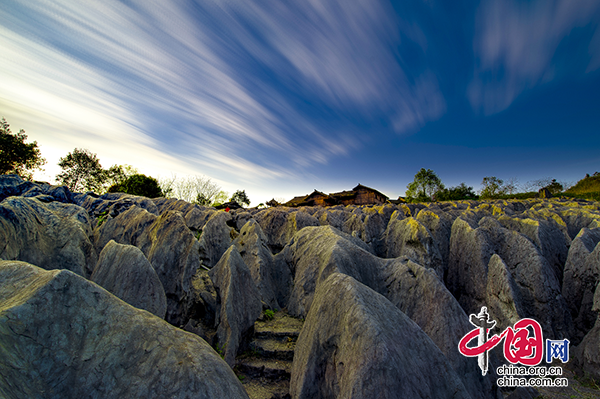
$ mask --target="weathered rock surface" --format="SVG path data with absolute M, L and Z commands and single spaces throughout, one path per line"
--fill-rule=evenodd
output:
M 181 213 L 177 211 L 167 211 L 159 216 L 153 214 L 140 207 L 132 207 L 116 217 L 108 220 L 95 230 L 94 235 L 96 247 L 104 247 L 111 238 L 120 244 L 133 245 L 139 248 L 150 262 L 157 274 L 163 286 L 167 299 L 167 309 L 166 320 L 174 325 L 181 326 L 185 325 L 189 319 L 193 301 L 191 280 L 200 265 L 200 244 L 186 224 Z
M 159 215 L 168 211 L 177 211 L 181 212 L 185 220 L 186 224 L 193 232 L 197 232 L 201 231 L 211 215 L 219 211 L 211 207 L 205 207 L 195 204 L 191 204 L 185 201 L 171 198 L 155 198 L 153 201 L 157 208 Z
M 0 201 L 1 201 L 8 197 L 12 196 L 35 197 L 46 202 L 56 201 L 64 203 L 71 203 L 73 200 L 73 195 L 66 186 L 56 186 L 45 183 L 36 183 L 24 180 L 16 175 L 0 175 Z
M 394 258 L 404 256 L 423 266 L 431 268 L 436 271 L 441 280 L 444 278 L 445 270 L 440 252 L 434 238 L 429 230 L 416 219 L 412 217 L 404 218 L 400 212 L 395 212 L 392 216 L 382 239 L 383 243 L 383 250 L 381 256 L 388 258 Z
M 519 288 L 507 266 L 499 255 L 495 254 L 489 259 L 486 292 L 486 303 L 490 315 L 496 322 L 496 329 L 502 331 L 509 326 L 513 326 L 525 313 L 522 308 L 522 304 L 518 296 Z
M 386 266 L 383 272 L 386 276 L 386 290 L 384 296 L 422 329 L 442 352 L 463 383 L 472 398 L 489 398 L 495 395 L 494 381 L 491 372 L 487 377 L 483 377 L 477 363 L 473 359 L 462 356 L 457 350 L 457 344 L 464 335 L 473 329 L 468 317 L 456 300 L 439 279 L 433 270 L 419 265 L 405 258 L 398 258 Z
M 573 351 L 572 357 L 574 360 L 577 367 L 586 375 L 597 381 L 600 380 L 600 313 L 600 290 L 600 285 L 596 288 L 593 300 L 593 305 L 592 309 L 598 316 L 593 327 L 585 336 L 580 344 Z
M 600 277 L 600 228 L 592 229 L 583 228 L 572 242 L 566 262 L 562 292 L 568 305 L 578 333 L 574 338 L 577 343 L 593 326 L 596 320 L 596 313 L 592 311 L 594 296 Z
M 308 314 L 296 346 L 290 385 L 291 396 L 296 399 L 321 397 L 326 398 L 404 398 L 408 397 L 463 398 L 470 397 L 457 374 L 453 371 L 445 357 L 419 327 L 385 298 L 349 276 L 334 273 L 317 288 L 313 304 Z
M 199 238 L 200 254 L 200 258 L 206 267 L 211 268 L 220 260 L 222 256 L 229 247 L 235 235 L 233 228 L 227 224 L 232 221 L 232 217 L 230 213 L 223 211 L 218 211 L 211 214 L 205 225 L 203 226 L 201 234 Z
M 318 220 L 313 216 L 300 210 L 289 210 L 289 208 L 271 208 L 261 211 L 254 215 L 254 218 L 260 225 L 267 238 L 269 247 L 273 253 L 278 253 L 291 239 L 295 233 L 308 226 L 319 226 Z
M 116 296 L 133 306 L 150 312 L 159 317 L 164 319 L 166 314 L 166 296 L 161 282 L 154 269 L 139 248 L 129 245 L 116 244 L 112 239 L 100 253 L 97 265 L 90 279 Z
M 233 242 L 245 263 L 248 267 L 261 296 L 263 307 L 275 310 L 285 308 L 287 304 L 293 280 L 291 271 L 285 262 L 279 262 L 274 259 L 267 245 L 267 240 L 260 226 L 254 219 L 250 219 L 241 230 L 239 235 Z
M 294 316 L 306 316 L 310 308 L 315 291 L 320 283 L 334 272 L 342 273 L 353 277 L 365 284 L 379 291 L 382 280 L 380 274 L 380 266 L 385 260 L 376 257 L 367 251 L 367 245 L 359 239 L 344 233 L 330 226 L 322 226 L 320 227 L 308 227 L 297 233 L 282 252 L 287 263 L 294 274 L 294 283 L 288 304 L 288 312 Z
M 163 288 L 166 300 L 166 320 L 219 346 L 229 360 L 243 348 L 253 322 L 262 309 L 287 309 L 294 316 L 306 317 L 314 308 L 316 294 L 331 275 L 345 274 L 378 293 L 413 320 L 445 357 L 449 365 L 471 397 L 495 397 L 496 393 L 488 380 L 481 378 L 476 362 L 457 353 L 456 343 L 471 327 L 467 316 L 485 305 L 500 330 L 527 316 L 541 322 L 545 338 L 570 339 L 573 346 L 580 341 L 578 360 L 593 373 L 600 353 L 593 296 L 600 278 L 599 244 L 600 203 L 560 198 L 526 200 L 466 201 L 420 204 L 252 209 L 222 211 L 173 199 L 150 199 L 123 194 L 71 193 L 67 188 L 25 181 L 16 176 L 0 176 L 0 258 L 27 261 L 48 269 L 67 269 L 100 282 L 130 302 L 161 315 L 164 311 L 149 298 Z M 322 393 L 335 388 L 338 374 L 327 371 Z M 106 248 L 98 265 L 96 255 Z M 329 305 L 339 299 L 328 295 Z M 352 372 L 339 370 L 340 375 Z
M 478 313 L 481 306 L 485 306 L 488 277 L 488 264 L 493 254 L 498 254 L 504 262 L 514 279 L 517 291 L 515 296 L 520 303 L 519 307 L 526 313 L 522 316 L 536 319 L 542 325 L 545 336 L 559 338 L 572 336 L 573 328 L 571 317 L 567 310 L 566 303 L 560 292 L 560 285 L 556 276 L 546 260 L 532 242 L 524 236 L 514 231 L 503 228 L 498 221 L 490 217 L 483 217 L 477 226 L 473 226 L 460 218 L 455 221 L 452 230 L 450 261 L 448 276 L 448 286 L 468 314 Z
M 89 238 L 91 234 L 91 221 L 84 209 L 72 204 L 65 204 L 58 202 L 43 202 L 36 198 L 10 197 L 0 203 L 0 259 L 25 261 L 48 270 L 53 269 L 67 269 L 87 278 L 96 266 L 97 254 Z
M 249 270 L 235 247 L 231 246 L 213 269 L 209 273 L 220 300 L 220 305 L 217 311 L 216 319 L 218 320 L 217 339 L 217 344 L 223 351 L 225 361 L 233 367 L 240 346 L 244 347 L 245 342 L 250 338 L 255 321 L 260 316 L 262 309 L 260 294 L 253 281 Z
M 233 372 L 211 347 L 198 337 L 180 330 L 147 312 L 130 306 L 96 285 L 68 271 L 46 271 L 23 262 L 0 261 L 0 396 L 8 399 L 29 397 L 62 398 L 126 398 L 248 398 L 243 388 Z

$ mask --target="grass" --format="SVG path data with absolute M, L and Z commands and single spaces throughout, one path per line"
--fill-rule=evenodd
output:
M 108 209 L 99 214 L 98 219 L 97 226 L 99 227 L 104 223 L 108 216 L 109 211 Z
M 273 320 L 275 312 L 274 311 L 270 309 L 266 309 L 263 313 L 266 320 Z

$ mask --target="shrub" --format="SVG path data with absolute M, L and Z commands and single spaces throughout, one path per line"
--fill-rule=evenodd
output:
M 125 181 L 119 184 L 112 185 L 108 190 L 108 192 L 120 192 L 135 195 L 149 197 L 147 198 L 165 197 L 156 179 L 140 174 L 135 174 L 126 179 Z

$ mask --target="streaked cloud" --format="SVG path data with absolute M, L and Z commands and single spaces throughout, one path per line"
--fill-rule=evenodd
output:
M 467 90 L 468 97 L 474 110 L 482 112 L 487 115 L 499 112 L 505 109 L 524 91 L 545 82 L 564 77 L 562 71 L 556 67 L 555 57 L 560 57 L 557 52 L 562 40 L 576 28 L 585 28 L 597 30 L 600 19 L 600 3 L 593 0 L 538 0 L 525 2 L 510 0 L 494 0 L 481 3 L 476 20 L 474 46 L 476 61 L 473 78 Z M 599 65 L 600 50 L 599 39 L 595 38 L 590 42 L 589 51 L 591 58 L 587 71 L 595 70 Z
M 346 156 L 361 146 L 361 133 L 352 126 L 352 118 L 388 119 L 398 133 L 415 132 L 428 121 L 439 117 L 444 111 L 444 102 L 433 73 L 421 73 L 414 77 L 401 68 L 395 48 L 401 34 L 426 46 L 424 37 L 415 26 L 404 29 L 386 1 L 228 2 L 223 1 L 187 2 L 174 1 L 88 2 L 30 0 L 9 2 L 0 37 L 7 45 L 0 66 L 1 102 L 13 102 L 37 114 L 37 118 L 57 117 L 63 126 L 43 139 L 51 141 L 72 129 L 89 133 L 72 139 L 78 147 L 91 146 L 90 137 L 95 135 L 107 141 L 107 147 L 115 149 L 127 137 L 127 147 L 141 153 L 147 150 L 162 151 L 172 161 L 184 163 L 180 169 L 196 170 L 226 180 L 225 175 L 242 176 L 246 179 L 276 179 L 294 176 L 313 164 L 328 164 L 333 157 Z M 315 112 L 327 113 L 329 122 L 325 124 Z

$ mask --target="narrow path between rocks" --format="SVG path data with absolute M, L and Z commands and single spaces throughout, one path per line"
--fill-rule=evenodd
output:
M 290 398 L 289 387 L 292 364 L 296 342 L 303 325 L 302 321 L 291 316 L 284 310 L 275 312 L 272 320 L 260 320 L 255 323 L 255 331 L 253 339 L 250 345 L 250 350 L 237 357 L 234 369 L 251 399 L 285 399 Z

